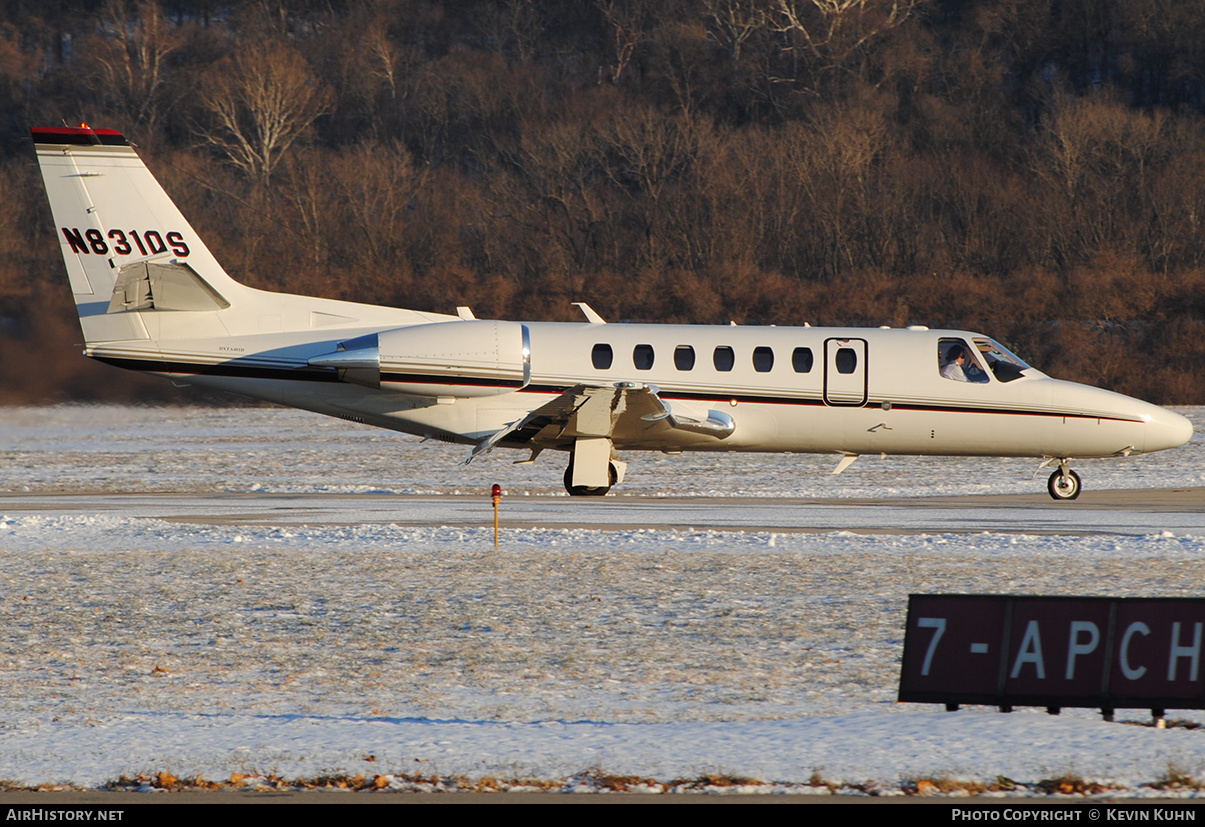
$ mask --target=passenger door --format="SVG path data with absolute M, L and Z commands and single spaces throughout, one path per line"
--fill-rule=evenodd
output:
M 824 402 L 829 405 L 858 407 L 865 404 L 868 398 L 867 377 L 867 342 L 863 339 L 852 339 L 829 338 L 825 342 Z

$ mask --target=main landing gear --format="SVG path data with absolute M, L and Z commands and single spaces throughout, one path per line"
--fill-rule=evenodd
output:
M 1079 475 L 1068 467 L 1065 459 L 1059 463 L 1059 469 L 1053 472 L 1048 481 L 1048 490 L 1052 498 L 1056 500 L 1074 500 L 1080 495 L 1082 488 Z
M 623 481 L 626 464 L 617 458 L 610 440 L 597 438 L 590 439 L 578 438 L 570 452 L 570 459 L 564 475 L 564 484 L 567 491 L 571 496 L 604 496 L 611 487 Z
M 573 464 L 572 459 L 564 474 L 564 485 L 570 496 L 604 496 L 609 492 L 610 488 L 618 483 L 618 474 L 614 464 L 609 465 L 608 472 L 610 484 L 606 486 L 572 486 Z

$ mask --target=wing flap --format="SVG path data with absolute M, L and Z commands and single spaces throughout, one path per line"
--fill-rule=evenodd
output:
M 733 418 L 722 412 L 710 410 L 706 419 L 674 413 L 672 407 L 662 399 L 657 386 L 636 382 L 622 382 L 605 386 L 577 385 L 507 426 L 481 440 L 473 450 L 465 463 L 489 452 L 501 442 L 545 445 L 582 439 L 608 439 L 614 442 L 646 441 L 662 430 L 667 436 L 675 430 L 724 440 L 735 431 Z

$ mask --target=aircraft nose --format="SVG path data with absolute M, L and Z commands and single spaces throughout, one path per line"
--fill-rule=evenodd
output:
M 1193 427 L 1191 421 L 1178 413 L 1164 409 L 1157 409 L 1158 413 L 1149 418 L 1146 425 L 1145 446 L 1145 451 L 1150 452 L 1178 447 L 1188 442 L 1193 436 Z

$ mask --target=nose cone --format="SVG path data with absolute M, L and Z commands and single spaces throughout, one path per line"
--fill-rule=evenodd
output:
M 1162 408 L 1156 408 L 1147 419 L 1145 441 L 1145 451 L 1149 452 L 1174 448 L 1186 443 L 1193 437 L 1193 427 L 1191 421 L 1179 414 Z

